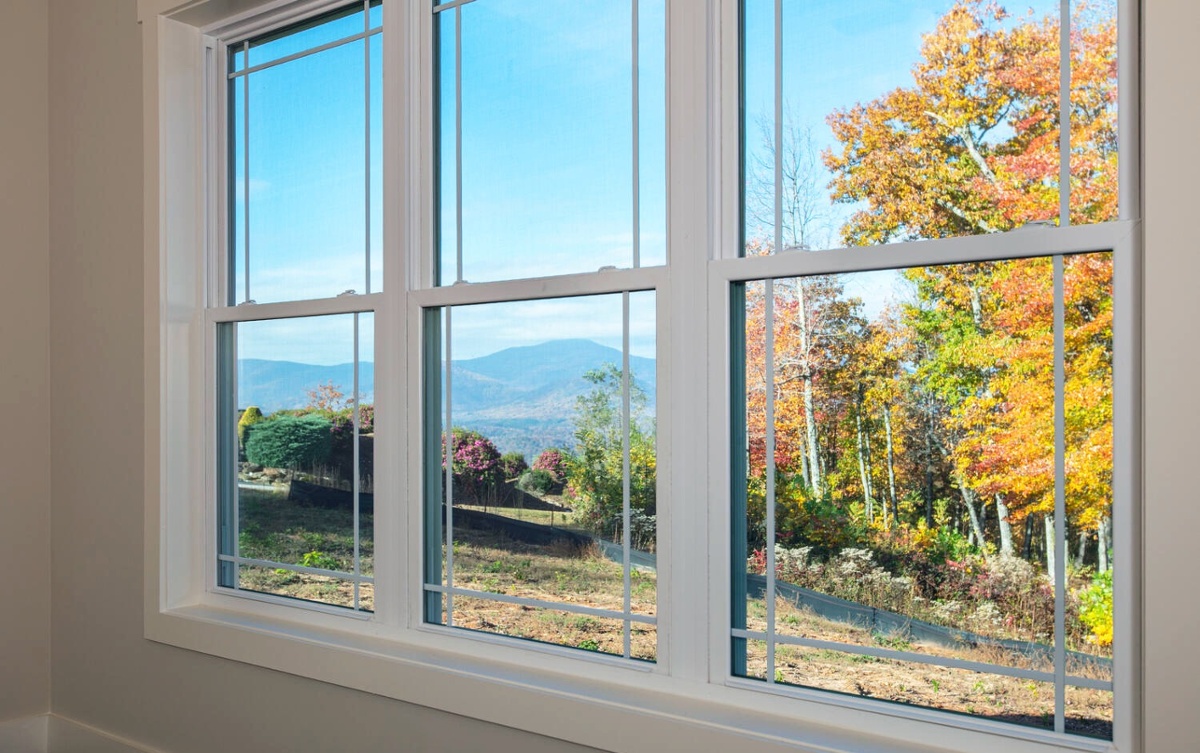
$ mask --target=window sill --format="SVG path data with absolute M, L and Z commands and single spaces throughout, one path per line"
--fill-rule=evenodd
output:
M 714 750 L 795 750 L 828 753 L 933 753 L 937 751 L 964 750 L 1012 753 L 1056 750 L 1109 751 L 1109 743 L 1012 729 L 1004 725 L 902 707 L 890 708 L 875 701 L 835 698 L 827 702 L 803 689 L 787 696 L 758 692 L 750 681 L 729 681 L 726 685 L 690 683 L 653 672 L 548 655 L 544 652 L 449 636 L 442 631 L 404 630 L 403 639 L 378 635 L 374 625 L 350 620 L 342 630 L 330 627 L 325 620 L 302 621 L 209 605 L 193 605 L 146 614 L 145 635 L 150 640 L 576 743 L 623 753 L 658 752 L 668 740 L 675 749 Z M 809 699 L 799 704 L 793 694 Z

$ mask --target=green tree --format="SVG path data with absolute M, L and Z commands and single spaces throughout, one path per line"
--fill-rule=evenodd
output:
M 251 427 L 246 440 L 246 453 L 248 461 L 263 466 L 295 470 L 323 463 L 328 459 L 332 446 L 332 423 L 320 415 L 311 414 L 303 416 L 282 415 L 257 423 Z
M 574 423 L 577 446 L 575 455 L 569 464 L 567 493 L 584 519 L 603 532 L 620 532 L 623 518 L 624 483 L 624 432 L 622 402 L 622 371 L 612 363 L 584 374 L 592 390 L 577 398 Z M 629 472 L 631 513 L 643 522 L 656 514 L 656 456 L 653 418 L 649 416 L 647 395 L 629 374 L 630 425 L 629 430 Z M 642 525 L 638 536 L 653 542 L 653 525 Z

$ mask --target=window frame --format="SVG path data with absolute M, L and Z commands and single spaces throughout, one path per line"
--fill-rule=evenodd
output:
M 1135 572 L 1118 577 L 1117 593 L 1127 606 L 1117 621 L 1128 643 L 1113 671 L 1126 699 L 1116 711 L 1128 721 L 1113 743 L 1049 735 L 1009 725 L 809 691 L 775 694 L 749 690 L 729 674 L 728 459 L 728 291 L 731 280 L 812 272 L 831 259 L 820 254 L 754 259 L 729 259 L 738 237 L 737 0 L 667 0 L 667 267 L 601 273 L 599 283 L 567 276 L 552 283 L 563 292 L 608 289 L 640 275 L 659 291 L 659 394 L 675 393 L 660 405 L 660 559 L 658 664 L 642 669 L 578 651 L 461 633 L 421 623 L 420 471 L 422 462 L 420 403 L 420 308 L 468 301 L 474 291 L 417 287 L 429 270 L 420 253 L 384 258 L 383 293 L 371 293 L 377 340 L 403 343 L 376 353 L 377 409 L 405 429 L 376 439 L 376 454 L 406 460 L 377 466 L 377 484 L 395 490 L 394 514 L 376 513 L 376 577 L 402 572 L 390 600 L 379 589 L 374 617 L 214 592 L 215 516 L 209 500 L 214 379 L 207 375 L 213 327 L 204 305 L 219 279 L 204 258 L 220 234 L 222 160 L 210 138 L 223 127 L 210 73 L 223 59 L 214 45 L 292 23 L 344 3 L 327 0 L 139 1 L 144 40 L 146 327 L 145 637 L 153 640 L 584 744 L 616 750 L 658 750 L 664 741 L 703 748 L 749 744 L 828 751 L 923 750 L 931 736 L 942 746 L 985 751 L 1136 750 L 1138 671 Z M 384 192 L 385 247 L 432 248 L 432 4 L 384 0 L 384 70 L 405 72 L 384 77 Z M 1055 249 L 1102 236 L 1100 248 L 1122 244 L 1125 274 L 1115 271 L 1114 296 L 1137 303 L 1139 223 L 1129 219 L 1099 227 L 1025 231 L 1021 242 Z M 1128 392 L 1116 407 L 1130 433 L 1120 452 L 1132 469 L 1121 482 L 1132 496 L 1141 484 L 1137 476 L 1139 359 L 1133 347 L 1122 368 L 1114 370 L 1114 389 Z M 924 242 L 854 252 L 857 268 L 893 267 L 944 253 L 939 244 L 964 245 L 985 256 L 1002 240 L 989 237 Z M 488 283 L 484 295 L 536 295 L 541 281 Z M 1114 322 L 1114 338 L 1136 345 L 1138 319 L 1131 310 Z M 362 310 L 362 300 L 327 299 L 306 312 Z M 1138 515 L 1116 530 L 1135 553 Z M 1122 183 L 1137 189 L 1136 162 L 1122 159 Z M 1120 31 L 1124 50 L 1138 37 L 1127 12 Z M 1121 81 L 1136 81 L 1136 59 L 1121 57 Z M 1137 143 L 1132 107 L 1124 108 L 1120 127 Z M 283 303 L 257 305 L 254 318 L 270 305 L 280 317 L 295 309 Z M 707 410 L 671 410 L 670 404 L 707 406 Z M 705 543 L 695 549 L 671 544 L 685 541 Z M 685 375 L 686 363 L 706 365 Z

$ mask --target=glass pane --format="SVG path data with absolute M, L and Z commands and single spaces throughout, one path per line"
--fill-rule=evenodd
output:
M 272 34 L 250 41 L 250 66 L 256 66 L 298 53 L 351 36 L 364 32 L 363 4 L 358 2 Z M 381 10 L 372 9 L 372 22 Z
M 444 12 L 435 16 L 436 33 L 434 40 L 436 47 L 435 123 L 434 135 L 437 140 L 435 151 L 438 159 L 436 201 L 437 205 L 435 230 L 439 252 L 438 283 L 448 285 L 458 281 L 458 173 L 456 40 L 458 13 Z
M 262 302 L 330 297 L 351 290 L 365 293 L 367 278 L 367 136 L 364 44 L 362 40 L 248 74 L 231 81 L 232 99 L 242 99 L 242 86 L 249 86 L 248 102 L 236 104 L 231 125 L 235 157 L 233 194 L 237 203 L 232 241 L 234 301 L 253 300 Z M 381 149 L 372 152 L 372 173 L 382 173 Z M 248 111 L 248 139 L 240 123 Z M 248 177 L 241 161 L 248 150 Z M 237 222 L 248 216 L 249 232 Z
M 367 583 L 355 588 L 355 575 L 373 575 L 373 314 L 349 314 L 222 325 L 221 367 L 233 384 L 222 387 L 222 402 L 230 414 L 222 420 L 224 452 L 237 457 L 236 469 L 225 482 L 227 498 L 221 506 L 222 529 L 236 528 L 235 546 L 223 546 L 221 554 L 259 562 L 241 566 L 238 588 L 316 600 L 341 606 L 371 609 Z M 322 574 L 298 571 L 296 567 L 329 572 Z M 260 563 L 278 563 L 277 569 Z
M 557 644 L 594 652 L 624 656 L 624 624 L 622 620 L 551 609 L 529 607 L 485 599 L 457 596 L 454 600 L 454 624 L 464 628 L 540 642 Z M 634 622 L 631 626 L 631 657 L 654 662 L 656 650 L 656 626 Z
M 850 695 L 962 713 L 1036 728 L 1053 729 L 1055 699 L 1052 683 L 931 665 L 793 645 L 777 645 L 775 652 L 775 682 L 810 687 Z M 766 660 L 764 654 L 753 653 L 748 662 L 761 673 Z
M 629 267 L 634 264 L 634 221 L 633 82 L 636 74 L 639 84 L 639 150 L 637 186 L 641 192 L 638 231 L 647 248 L 646 263 L 661 263 L 665 256 L 665 100 L 664 87 L 665 33 L 661 3 L 649 2 L 639 16 L 638 73 L 633 68 L 633 19 L 630 5 L 600 1 L 564 3 L 547 0 L 481 0 L 439 13 L 441 152 L 440 266 L 443 285 L 458 279 L 456 242 L 462 242 L 462 278 L 472 282 L 594 271 L 604 266 Z M 448 214 L 447 185 L 457 185 L 450 151 L 457 147 L 447 130 L 453 116 L 452 15 L 461 19 L 461 101 L 462 197 L 461 214 Z M 461 239 L 454 238 L 453 223 L 462 223 Z
M 1089 679 L 1111 681 L 1112 339 L 1112 254 L 1094 253 L 1064 257 L 1068 553 L 1054 552 L 1054 356 L 1052 259 L 1041 258 L 773 280 L 771 300 L 762 281 L 745 284 L 742 363 L 746 376 L 744 438 L 733 438 L 747 459 L 743 509 L 734 509 L 747 531 L 747 628 L 766 633 L 769 621 L 763 593 L 769 545 L 775 553 L 775 634 L 1051 672 L 1054 664 L 1054 556 L 1068 556 L 1066 672 Z M 774 379 L 766 375 L 765 308 L 772 306 Z M 773 383 L 775 443 L 766 447 L 767 383 Z M 775 458 L 774 499 L 763 502 L 767 457 Z M 773 504 L 776 536 L 768 541 L 763 520 Z
M 449 369 L 427 383 L 441 394 L 430 395 L 427 404 L 442 415 L 427 431 L 427 463 L 437 463 L 433 502 L 452 520 L 453 561 L 446 555 L 444 528 L 427 530 L 426 556 L 436 558 L 427 576 L 458 588 L 549 602 L 571 602 L 620 614 L 656 614 L 655 294 L 650 291 L 579 298 L 459 306 L 431 319 L 438 348 L 449 355 Z M 450 405 L 452 511 L 444 508 L 446 403 Z M 625 422 L 625 321 L 628 325 L 628 426 Z M 628 518 L 628 580 L 626 584 L 626 522 Z M 442 607 L 431 605 L 426 612 L 436 618 Z
M 891 3 L 869 0 L 834 3 L 781 3 L 782 54 L 776 61 L 776 4 L 767 0 L 746 0 L 743 45 L 744 85 L 745 254 L 831 248 L 1005 231 L 1032 222 L 1057 222 L 1059 213 L 1059 7 L 1053 0 L 1038 0 L 1007 11 L 994 6 L 941 0 L 931 3 Z M 1072 128 L 1072 223 L 1116 219 L 1115 2 L 1105 3 L 1078 5 L 1073 15 Z M 776 124 L 776 81 L 782 115 Z

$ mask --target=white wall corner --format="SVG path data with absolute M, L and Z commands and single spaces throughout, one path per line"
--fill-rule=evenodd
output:
M 156 749 L 149 748 L 83 723 L 58 715 L 51 715 L 41 717 L 43 721 L 43 747 L 29 750 L 41 753 L 162 753 Z M 3 737 L 0 735 L 0 750 L 9 751 L 3 744 Z M 24 751 L 18 747 L 17 751 Z

